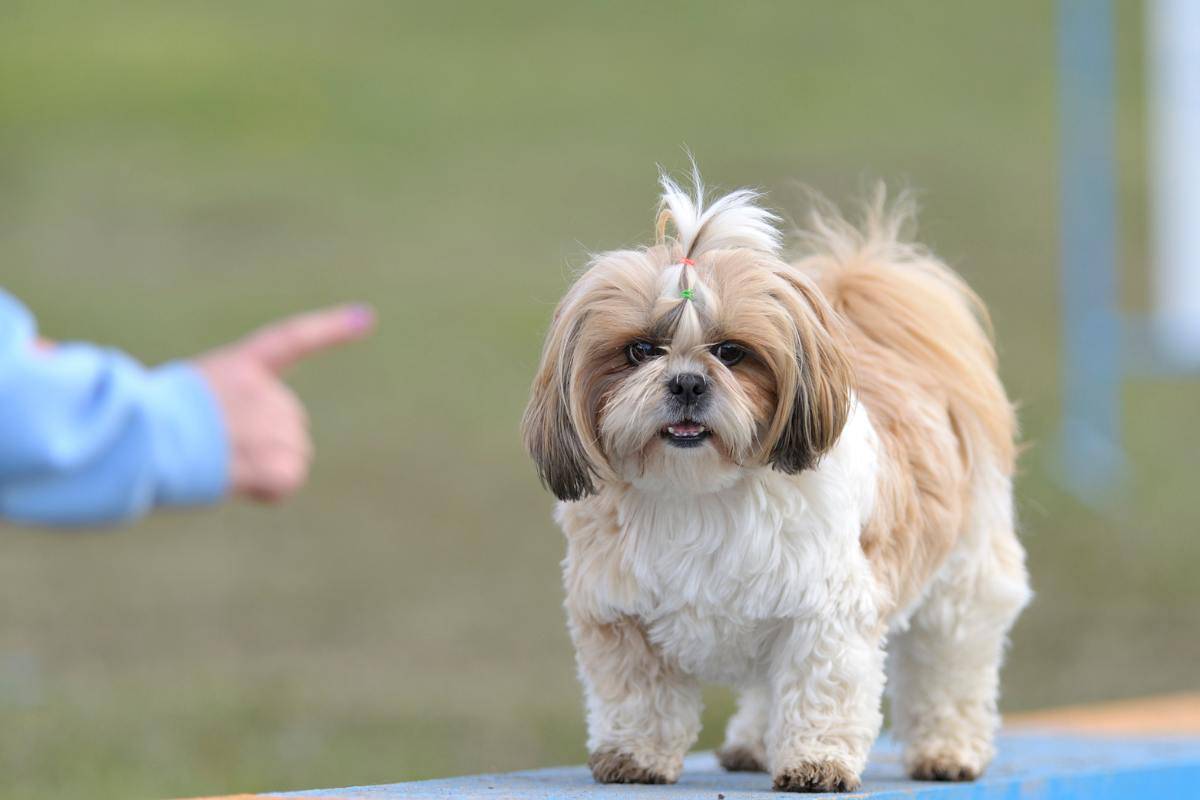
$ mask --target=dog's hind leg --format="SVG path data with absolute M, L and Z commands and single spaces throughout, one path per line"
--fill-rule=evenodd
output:
M 573 613 L 568 605 L 571 631 L 587 702 L 589 765 L 596 780 L 602 783 L 675 783 L 682 769 L 683 757 L 698 736 L 702 703 L 699 682 L 663 660 L 657 649 L 648 640 L 638 620 L 624 616 L 610 622 L 601 622 L 581 613 Z
M 739 694 L 738 709 L 730 719 L 726 729 L 725 742 L 716 753 L 722 767 L 728 771 L 767 771 L 767 760 L 764 740 L 770 716 L 770 691 L 766 685 L 752 685 L 742 689 Z
M 920 780 L 960 781 L 976 779 L 984 770 L 994 754 L 993 738 L 1000 721 L 997 707 L 999 675 L 1007 633 L 1031 595 L 1024 565 L 1024 554 L 1012 527 L 1011 498 L 1007 479 L 996 479 L 991 494 L 977 494 L 971 528 L 936 576 L 906 629 L 894 635 L 889 644 L 889 684 L 894 732 L 903 745 L 905 766 L 911 776 Z

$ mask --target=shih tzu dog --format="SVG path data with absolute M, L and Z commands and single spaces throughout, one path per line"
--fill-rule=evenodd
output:
M 699 731 L 702 680 L 729 683 L 741 694 L 718 758 L 726 769 L 768 771 L 778 791 L 854 791 L 882 722 L 881 699 L 886 675 L 895 730 L 912 778 L 972 781 L 994 755 L 999 670 L 1008 630 L 1031 595 L 1013 515 L 1015 413 L 998 377 L 986 309 L 961 279 L 927 250 L 903 238 L 910 203 L 887 204 L 880 189 L 857 226 L 820 204 L 786 260 L 778 220 L 749 189 L 707 203 L 698 173 L 690 194 L 665 175 L 657 240 L 652 246 L 597 254 L 556 308 L 523 423 L 524 442 L 548 488 L 560 499 L 555 515 L 568 540 L 563 570 L 569 623 L 586 697 L 591 771 L 599 782 L 671 783 Z

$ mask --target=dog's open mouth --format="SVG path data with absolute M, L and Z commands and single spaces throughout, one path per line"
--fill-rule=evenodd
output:
M 709 437 L 710 432 L 704 425 L 690 420 L 685 420 L 665 426 L 659 434 L 671 445 L 681 447 L 691 447 L 700 445 Z

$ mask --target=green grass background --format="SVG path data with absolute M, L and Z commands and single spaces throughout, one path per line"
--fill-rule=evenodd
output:
M 1129 484 L 1106 514 L 1080 507 L 1053 480 L 1058 417 L 1057 186 L 1054 16 L 1051 2 L 964 3 L 953 0 L 716 3 L 56 2 L 0 0 L 0 279 L 37 312 L 46 336 L 107 341 L 152 362 L 195 353 L 283 313 L 351 298 L 373 302 L 382 320 L 374 341 L 304 366 L 293 376 L 313 415 L 318 456 L 309 490 L 278 510 L 243 506 L 165 515 L 119 533 L 46 534 L 6 528 L 0 536 L 0 796 L 130 798 L 368 783 L 581 761 L 583 714 L 561 611 L 558 566 L 564 546 L 515 432 L 550 310 L 588 251 L 644 241 L 653 227 L 656 163 L 682 169 L 686 143 L 716 186 L 761 185 L 779 208 L 796 208 L 799 180 L 844 201 L 875 176 L 921 190 L 923 237 L 968 277 L 994 309 L 1005 375 L 1032 446 L 1024 458 L 1018 499 L 1038 597 L 1015 631 L 1003 705 L 1016 709 L 1195 687 L 1200 641 L 1197 384 L 1134 382 L 1125 389 Z M 1147 295 L 1141 3 L 1118 2 L 1123 286 L 1127 308 L 1142 309 Z M 731 697 L 712 689 L 702 745 L 716 744 Z

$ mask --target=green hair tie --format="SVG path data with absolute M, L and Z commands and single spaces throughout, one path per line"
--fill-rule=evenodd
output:
M 686 300 L 694 300 L 694 291 L 691 289 L 682 289 L 681 292 L 681 297 Z

